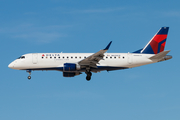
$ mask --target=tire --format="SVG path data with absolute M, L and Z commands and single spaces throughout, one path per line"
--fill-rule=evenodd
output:
M 86 79 L 88 81 L 92 80 L 91 79 L 91 76 L 87 76 Z
M 31 78 L 31 76 L 28 76 L 29 81 Z

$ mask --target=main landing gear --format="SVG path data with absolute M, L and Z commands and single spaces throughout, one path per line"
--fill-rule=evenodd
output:
M 90 71 L 86 71 L 87 77 L 86 75 L 86 80 L 89 81 L 91 80 L 92 73 Z
M 27 70 L 27 71 L 29 74 L 28 78 L 30 81 L 31 77 L 31 70 Z

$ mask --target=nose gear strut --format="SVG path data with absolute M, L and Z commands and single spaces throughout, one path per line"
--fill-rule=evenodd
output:
M 28 78 L 30 81 L 31 77 L 31 70 L 26 70 L 29 74 Z

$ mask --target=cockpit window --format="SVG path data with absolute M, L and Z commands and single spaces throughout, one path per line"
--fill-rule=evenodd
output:
M 18 59 L 25 59 L 25 56 L 19 56 L 21 57 L 17 58 Z

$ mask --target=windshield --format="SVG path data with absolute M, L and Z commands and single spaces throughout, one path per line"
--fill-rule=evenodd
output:
M 21 57 L 17 58 L 18 59 L 25 59 L 25 56 L 19 56 Z

